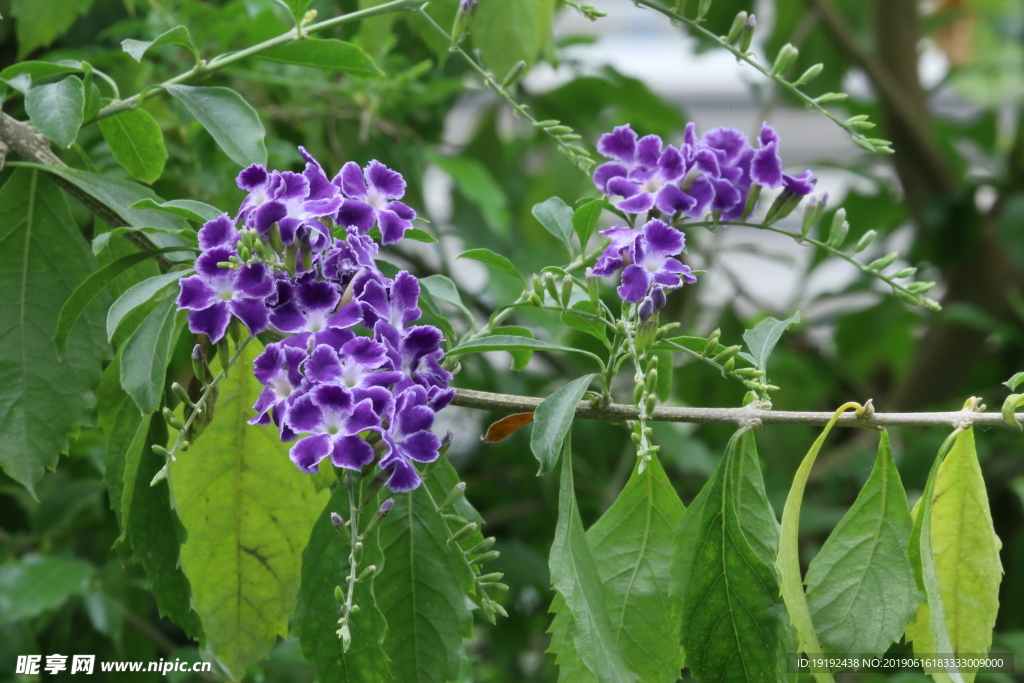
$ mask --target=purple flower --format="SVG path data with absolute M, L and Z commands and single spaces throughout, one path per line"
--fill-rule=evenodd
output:
M 601 137 L 598 148 L 601 153 L 614 161 L 604 164 L 595 171 L 594 182 L 607 195 L 624 197 L 616 206 L 626 213 L 642 213 L 655 208 L 668 215 L 690 209 L 695 201 L 684 193 L 677 183 L 684 175 L 685 169 L 683 157 L 679 150 L 671 146 L 663 148 L 661 137 L 649 135 L 637 141 L 636 135 L 627 125 L 616 128 L 612 133 Z
M 265 300 L 273 291 L 273 279 L 270 270 L 262 264 L 247 265 L 234 269 L 220 268 L 218 264 L 229 260 L 234 254 L 234 250 L 223 245 L 207 250 L 195 260 L 196 274 L 180 280 L 181 289 L 177 302 L 179 310 L 188 310 L 189 329 L 195 333 L 205 334 L 215 343 L 223 337 L 232 316 L 238 318 L 254 335 L 267 330 L 269 323 L 269 313 Z
M 376 222 L 379 226 L 383 245 L 398 243 L 410 227 L 417 214 L 412 209 L 398 200 L 404 196 L 406 184 L 402 176 L 374 159 L 363 171 L 353 162 L 346 163 L 332 182 L 342 189 L 345 200 L 336 214 L 336 222 L 345 227 L 356 227 L 361 235 L 370 231 Z
M 360 320 L 360 309 L 358 305 L 350 305 L 339 307 L 341 296 L 338 285 L 328 281 L 313 279 L 315 273 L 311 272 L 293 280 L 279 279 L 276 284 L 276 295 L 271 303 L 272 309 L 269 320 L 274 327 L 283 332 L 296 333 L 306 332 L 316 334 L 330 327 L 350 327 Z
M 391 394 L 386 388 L 402 380 L 404 375 L 400 372 L 385 368 L 389 360 L 386 346 L 367 337 L 355 337 L 337 349 L 328 344 L 318 344 L 304 366 L 306 377 L 312 382 L 322 384 L 339 384 L 351 390 L 356 402 L 368 398 L 372 401 L 375 412 L 380 416 L 391 401 Z
M 358 435 L 366 430 L 379 431 L 381 422 L 369 398 L 356 402 L 351 391 L 342 386 L 331 384 L 318 385 L 296 399 L 287 409 L 286 424 L 297 433 L 309 434 L 295 443 L 290 450 L 290 459 L 304 472 L 310 474 L 316 473 L 319 462 L 329 456 L 335 466 L 357 471 L 374 460 L 373 448 Z
M 278 343 L 268 344 L 264 352 L 254 360 L 254 375 L 264 387 L 254 407 L 258 414 L 248 422 L 253 425 L 269 425 L 272 417 L 275 424 L 279 427 L 281 441 L 291 441 L 296 435 L 285 423 L 283 419 L 287 407 L 297 395 L 303 381 L 300 366 L 308 356 L 303 349 Z
M 333 246 L 322 254 L 321 270 L 324 277 L 335 282 L 343 287 L 347 287 L 359 273 L 364 272 L 379 273 L 376 265 L 377 245 L 369 235 L 360 235 L 353 229 L 349 229 L 346 240 L 336 240 Z
M 383 320 L 378 322 L 374 328 L 375 338 L 382 342 L 387 348 L 392 367 L 404 373 L 404 379 L 396 386 L 400 390 L 415 384 L 428 388 L 432 387 L 447 388 L 447 383 L 451 381 L 452 375 L 439 364 L 445 352 L 440 347 L 443 336 L 439 330 L 432 326 L 414 326 L 401 332 Z
M 639 303 L 644 300 L 653 284 L 658 284 L 668 289 L 675 289 L 681 287 L 684 281 L 691 284 L 697 281 L 690 268 L 672 257 L 681 253 L 685 243 L 684 235 L 679 231 L 668 226 L 662 221 L 655 219 L 645 225 L 628 250 L 630 264 L 625 267 L 622 274 L 622 284 L 616 289 L 623 300 L 630 303 Z
M 379 279 L 368 280 L 355 297 L 362 305 L 364 327 L 372 330 L 378 321 L 384 320 L 397 330 L 401 330 L 421 317 L 421 312 L 418 306 L 420 287 L 417 279 L 406 271 L 400 271 L 388 289 Z
M 803 196 L 810 193 L 817 182 L 810 169 L 797 176 L 793 176 L 782 171 L 782 161 L 779 149 L 780 139 L 773 127 L 765 122 L 762 127 L 759 137 L 760 148 L 754 153 L 750 169 L 750 176 L 753 181 L 772 189 L 782 187 L 796 195 Z
M 305 171 L 301 174 L 290 172 L 273 172 L 268 174 L 262 166 L 254 165 L 242 171 L 236 180 L 239 187 L 250 192 L 240 208 L 239 218 L 256 231 L 265 238 L 274 224 L 279 226 L 282 243 L 291 244 L 297 240 L 309 242 L 314 251 L 321 251 L 330 244 L 331 236 L 329 230 L 319 218 L 335 214 L 343 201 L 335 186 L 328 181 L 319 164 L 300 147 L 300 151 L 307 162 Z
M 624 266 L 624 255 L 626 251 L 640 234 L 640 229 L 624 227 L 613 227 L 600 233 L 611 238 L 610 243 L 598 259 L 592 271 L 595 276 L 609 276 Z
M 421 480 L 413 462 L 427 463 L 438 459 L 441 439 L 430 431 L 436 414 L 427 404 L 427 392 L 422 386 L 413 386 L 399 393 L 388 413 L 388 428 L 381 434 L 386 445 L 380 464 L 381 469 L 391 473 L 386 485 L 394 492 L 407 492 L 419 487 Z

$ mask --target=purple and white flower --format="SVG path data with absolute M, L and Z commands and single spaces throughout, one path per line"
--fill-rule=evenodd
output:
M 358 471 L 374 460 L 373 447 L 359 435 L 366 431 L 380 431 L 381 420 L 369 398 L 356 402 L 351 391 L 345 387 L 334 384 L 321 384 L 295 399 L 287 411 L 286 423 L 296 433 L 308 434 L 296 442 L 290 450 L 290 458 L 302 471 L 311 474 L 316 473 L 318 464 L 329 456 L 334 466 Z
M 421 480 L 413 462 L 427 463 L 438 459 L 441 438 L 429 431 L 434 421 L 435 411 L 427 405 L 428 397 L 427 392 L 423 387 L 416 385 L 406 389 L 396 396 L 393 406 L 388 410 L 388 427 L 381 435 L 386 446 L 380 464 L 382 470 L 391 473 L 386 485 L 394 492 L 407 492 L 419 487 Z
M 215 343 L 224 336 L 232 316 L 238 319 L 255 335 L 264 331 L 269 327 L 269 312 L 265 300 L 273 291 L 273 281 L 269 268 L 262 264 L 253 264 L 233 269 L 221 268 L 218 264 L 228 261 L 235 253 L 233 248 L 218 246 L 205 251 L 195 261 L 196 274 L 180 280 L 181 290 L 177 300 L 178 308 L 186 310 L 190 329 L 196 333 L 206 334 Z
M 296 435 L 287 425 L 283 419 L 289 404 L 295 399 L 304 381 L 299 367 L 307 360 L 307 353 L 300 348 L 279 343 L 272 343 L 267 346 L 262 354 L 254 360 L 254 375 L 264 388 L 253 407 L 258 414 L 247 422 L 253 425 L 269 425 L 272 420 L 278 426 L 282 441 L 292 441 Z
M 404 196 L 406 184 L 402 176 L 376 161 L 372 161 L 363 171 L 353 162 L 346 163 L 332 182 L 341 189 L 345 199 L 336 216 L 336 222 L 345 227 L 356 227 L 361 235 L 369 232 L 376 223 L 380 228 L 382 244 L 387 245 L 399 242 L 410 227 L 416 216 L 415 211 L 399 200 Z

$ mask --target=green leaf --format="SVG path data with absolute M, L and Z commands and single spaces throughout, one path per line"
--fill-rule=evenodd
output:
M 362 78 L 373 78 L 383 75 L 382 71 L 360 47 L 351 43 L 333 39 L 309 39 L 286 43 L 259 54 L 259 58 L 272 61 L 331 70 Z
M 657 458 L 653 458 L 641 474 L 635 467 L 628 482 L 613 504 L 587 532 L 586 537 L 604 588 L 605 598 L 615 637 L 630 667 L 644 681 L 674 683 L 685 661 L 680 643 L 680 623 L 675 614 L 676 605 L 682 601 L 682 589 L 671 582 L 671 564 L 675 532 L 684 515 L 685 508 Z
M 658 368 L 659 374 L 656 389 L 656 393 L 659 401 L 664 403 L 670 400 L 672 395 L 672 387 L 674 375 L 673 359 L 673 355 L 671 351 L 656 351 L 655 356 L 659 359 Z
M 84 118 L 85 91 L 81 79 L 75 76 L 69 76 L 55 83 L 37 86 L 28 91 L 25 97 L 25 109 L 36 129 L 60 147 L 70 147 L 75 140 Z
M 264 142 L 265 130 L 256 111 L 234 90 L 223 87 L 204 87 L 169 84 L 162 86 L 184 106 L 203 126 L 227 155 L 239 165 L 266 164 L 267 152 Z
M 99 120 L 99 126 L 115 160 L 135 178 L 140 181 L 149 184 L 155 182 L 161 175 L 168 156 L 164 144 L 163 134 L 157 121 L 146 111 L 139 109 L 132 109 Z
M 192 586 L 192 600 L 202 620 L 207 645 L 238 679 L 249 665 L 266 657 L 278 636 L 286 636 L 300 581 L 301 552 L 329 496 L 324 491 L 316 495 L 307 477 L 288 459 L 288 445 L 281 442 L 275 426 L 253 426 L 246 424 L 262 387 L 252 374 L 253 360 L 262 350 L 255 339 L 246 346 L 237 362 L 221 385 L 215 418 L 187 453 L 170 464 L 170 473 L 176 505 L 189 538 L 181 550 L 182 566 Z
M 184 317 L 179 318 L 174 296 L 167 296 L 143 321 L 128 340 L 121 351 L 121 384 L 143 414 L 159 410 L 164 394 L 165 376 L 172 349 L 183 324 Z
M 121 42 L 122 49 L 139 63 L 147 51 L 154 48 L 169 45 L 174 45 L 188 49 L 196 58 L 197 63 L 199 59 L 199 53 L 192 44 L 189 30 L 184 26 L 177 26 L 165 32 L 151 41 L 145 41 L 133 39 L 126 39 Z
M 404 239 L 430 244 L 439 242 L 436 238 L 424 229 L 414 227 L 405 232 Z
M 958 656 L 989 651 L 999 604 L 999 588 L 1003 572 L 999 554 L 1002 544 L 995 532 L 987 494 L 975 447 L 973 429 L 966 429 L 958 434 L 938 469 L 933 486 L 926 486 L 924 504 L 917 504 L 914 532 L 918 546 L 917 554 L 912 553 L 924 581 L 929 600 L 919 607 L 915 621 L 907 630 L 907 639 L 912 640 L 915 654 L 930 652 L 951 653 Z M 965 683 L 973 683 L 977 669 L 963 669 L 960 674 Z M 932 674 L 937 682 L 957 679 L 953 675 Z M 922 560 L 930 557 L 933 561 L 930 570 Z M 937 622 L 936 616 L 944 616 L 944 624 Z M 949 641 L 943 642 L 942 632 L 946 633 Z M 934 592 L 936 582 L 939 601 Z
M 122 530 L 121 541 L 127 537 L 128 524 L 142 450 L 148 446 L 152 413 L 143 415 L 130 397 L 122 392 L 123 399 L 107 434 L 104 464 L 107 489 L 111 507 Z
M 560 314 L 561 321 L 567 326 L 591 335 L 598 339 L 606 348 L 611 349 L 611 345 L 607 337 L 607 326 L 597 316 L 601 313 L 597 307 L 589 298 L 577 302 L 568 310 Z M 580 311 L 588 316 L 573 311 Z
M 166 423 L 161 419 L 150 420 L 150 434 L 146 445 L 138 454 L 138 463 L 134 465 L 137 473 L 134 478 L 133 495 L 128 495 L 129 482 L 125 482 L 125 494 L 121 505 L 130 500 L 131 508 L 127 520 L 130 543 L 135 557 L 142 565 L 146 573 L 148 586 L 156 601 L 160 615 L 168 618 L 195 640 L 201 639 L 203 626 L 193 604 L 192 587 L 183 570 L 181 545 L 186 536 L 166 478 L 151 486 L 152 479 L 167 463 L 153 452 L 150 446 L 166 444 L 167 438 Z
M 601 362 L 596 355 L 584 350 L 555 344 L 541 340 L 505 335 L 493 335 L 472 340 L 464 343 L 449 351 L 447 355 L 452 356 L 470 353 L 478 353 L 490 351 L 509 351 L 526 350 L 535 351 L 540 350 L 565 352 L 581 354 L 593 358 L 600 366 Z
M 315 664 L 318 680 L 358 683 L 381 683 L 392 680 L 388 657 L 382 646 L 388 626 L 376 602 L 373 578 L 364 579 L 356 584 L 353 600 L 360 608 L 349 621 L 352 643 L 348 651 L 344 652 L 337 631 L 341 610 L 333 594 L 336 586 L 346 587 L 349 570 L 349 545 L 342 540 L 331 522 L 331 513 L 336 512 L 349 518 L 348 487 L 339 485 L 317 521 L 302 556 L 301 580 L 291 634 L 299 638 L 306 659 Z M 364 551 L 361 567 L 376 565 L 378 573 L 386 571 L 377 533 L 364 540 Z
M 82 63 L 74 60 L 61 60 L 57 62 L 35 61 L 25 61 L 16 63 L 3 69 L 0 73 L 0 80 L 9 80 L 21 74 L 28 74 L 33 82 L 57 75 L 82 72 Z
M 597 375 L 590 374 L 576 379 L 561 387 L 541 402 L 535 410 L 534 424 L 531 439 L 531 450 L 541 466 L 537 475 L 549 473 L 556 465 L 565 439 L 571 428 L 577 406 L 589 385 Z
M 1024 394 L 1010 394 L 1004 401 L 1001 411 L 1003 421 L 1010 426 L 1017 426 L 1020 430 L 1022 427 L 1016 416 L 1016 408 L 1024 403 Z
M 17 37 L 19 60 L 41 47 L 47 47 L 58 37 L 66 33 L 80 16 L 86 14 L 93 3 L 92 0 L 14 0 L 11 4 L 11 13 L 17 20 L 14 24 Z
M 869 653 L 879 657 L 900 637 L 916 613 L 920 599 L 913 571 L 906 551 L 913 525 L 905 493 L 892 455 L 887 431 L 882 431 L 876 463 L 869 477 L 853 505 L 836 527 L 809 566 L 806 577 L 808 607 L 824 652 L 831 654 Z
M 571 449 L 571 436 L 567 435 L 564 442 L 559 491 L 559 511 L 554 541 L 550 552 L 549 565 L 553 587 L 558 593 L 552 607 L 556 611 L 555 640 L 551 647 L 559 649 L 558 663 L 563 669 L 563 680 L 566 667 L 578 671 L 585 670 L 602 682 L 631 682 L 641 680 L 628 667 L 609 616 L 604 587 L 585 534 L 577 505 L 573 483 Z
M 175 271 L 150 278 L 129 288 L 124 294 L 115 301 L 108 311 L 106 321 L 107 340 L 112 340 L 121 322 L 129 313 L 148 301 L 161 290 L 183 277 L 193 273 L 192 269 L 181 271 Z
M 89 397 L 99 380 L 102 361 L 111 356 L 102 334 L 103 300 L 94 301 L 81 316 L 78 333 L 69 342 L 65 359 L 59 362 L 53 342 L 61 306 L 96 267 L 95 260 L 72 217 L 63 194 L 37 171 L 18 169 L 0 189 L 0 290 L 5 293 L 0 299 L 0 435 L 0 465 L 8 475 L 31 491 L 46 469 L 56 467 L 59 453 L 67 449 L 66 435 L 86 417 Z
M 410 493 L 394 494 L 394 508 L 380 528 L 379 537 L 385 560 L 385 569 L 373 582 L 378 604 L 389 626 L 384 648 L 391 660 L 391 671 L 394 681 L 415 681 L 419 683 L 443 683 L 458 679 L 463 650 L 463 639 L 470 636 L 472 624 L 468 595 L 472 582 L 464 562 L 449 543 L 444 521 L 437 511 L 427 487 L 439 504 L 438 495 L 446 495 L 432 474 L 422 486 Z
M 769 558 L 752 543 L 752 530 L 775 523 L 769 508 L 762 508 L 754 515 L 754 508 L 768 505 L 748 493 L 756 493 L 761 473 L 748 472 L 753 448 L 744 443 L 745 428 L 734 434 L 727 447 L 725 457 L 683 519 L 678 543 L 692 550 L 682 553 L 688 565 L 682 610 L 683 640 L 688 665 L 696 677 L 706 680 L 777 682 L 784 620 L 777 576 Z M 763 546 L 771 545 L 770 539 L 758 539 Z
M 1018 372 L 1013 375 L 1010 379 L 1003 383 L 1006 386 L 1013 392 L 1024 380 L 1024 372 Z
M 276 0 L 291 11 L 295 19 L 296 25 L 298 26 L 302 20 L 308 7 L 311 4 L 312 0 Z
M 503 237 L 507 237 L 511 218 L 508 207 L 508 198 L 503 188 L 494 178 L 489 169 L 478 160 L 467 156 L 442 156 L 428 151 L 426 155 L 427 160 L 452 177 L 459 192 L 470 202 L 478 207 L 489 230 Z
M 758 369 L 765 370 L 768 358 L 781 337 L 786 328 L 793 324 L 800 322 L 800 315 L 797 311 L 788 319 L 781 321 L 771 317 L 764 319 L 753 328 L 744 332 L 743 337 Z
M 594 199 L 577 208 L 573 213 L 572 221 L 574 230 L 580 242 L 581 250 L 585 251 L 590 238 L 598 223 L 605 206 L 604 200 Z
M 159 211 L 143 210 L 133 210 L 126 208 L 146 198 L 155 200 L 159 199 L 149 188 L 129 181 L 125 181 L 77 169 L 22 162 L 17 162 L 18 166 L 40 170 L 57 176 L 69 182 L 111 209 L 129 226 L 140 228 L 152 227 L 168 233 L 195 233 L 182 218 Z M 157 247 L 187 245 L 185 241 L 172 235 L 154 234 L 152 238 Z M 194 261 L 194 253 L 184 251 L 180 253 L 180 260 Z
M 466 258 L 484 263 L 497 269 L 518 279 L 525 284 L 525 280 L 519 275 L 511 261 L 507 258 L 485 248 L 479 248 L 466 251 L 458 255 L 456 258 Z
M 454 306 L 460 310 L 467 318 L 471 322 L 475 321 L 472 314 L 469 310 L 463 303 L 457 288 L 451 279 L 442 275 L 433 275 L 420 279 L 421 286 L 428 291 L 433 298 L 441 300 Z
M 511 371 L 522 371 L 528 364 L 532 356 L 532 350 L 511 350 L 509 352 L 512 357 Z M 496 328 L 494 332 L 504 335 L 518 336 L 533 339 L 534 335 L 532 330 L 525 327 L 508 325 Z
M 571 240 L 574 230 L 572 209 L 560 197 L 553 197 L 532 207 L 532 213 L 542 225 L 546 229 L 563 243 L 571 255 L 572 251 Z
M 31 618 L 59 607 L 73 595 L 79 595 L 86 591 L 95 573 L 94 566 L 81 560 L 31 554 L 22 557 L 13 562 L 0 566 L 0 626 Z
M 220 217 L 224 212 L 208 204 L 193 200 L 174 200 L 158 203 L 152 199 L 147 198 L 136 202 L 127 208 L 131 210 L 143 209 L 163 212 L 202 224 Z
M 59 358 L 63 357 L 67 349 L 68 338 L 75 323 L 95 297 L 111 282 L 119 275 L 132 266 L 155 255 L 177 249 L 172 247 L 138 252 L 125 256 L 99 268 L 77 287 L 61 308 L 54 337 L 54 344 Z
M 797 632 L 800 650 L 811 657 L 821 656 L 823 652 L 817 635 L 803 588 L 799 557 L 799 525 L 803 496 L 809 475 L 820 449 L 835 423 L 846 410 L 858 407 L 853 403 L 847 403 L 836 410 L 833 416 L 809 450 L 794 476 L 783 512 L 779 550 L 776 565 L 782 577 L 782 593 L 790 618 Z M 821 683 L 831 683 L 834 677 L 826 670 L 814 673 L 815 679 Z M 767 346 L 773 346 L 775 342 L 769 342 Z M 768 357 L 756 356 L 759 360 Z M 780 328 L 776 340 L 781 333 Z
M 531 66 L 538 58 L 545 39 L 551 30 L 550 6 L 535 0 L 504 0 L 500 2 L 482 3 L 470 30 L 473 45 L 481 51 L 483 64 L 501 78 L 517 61 L 524 60 Z

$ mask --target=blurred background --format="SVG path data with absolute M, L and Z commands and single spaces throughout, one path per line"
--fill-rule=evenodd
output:
M 501 41 L 503 26 L 475 26 L 471 43 L 499 80 L 519 58 L 531 64 L 515 95 L 540 119 L 560 119 L 591 144 L 618 123 L 676 144 L 688 120 L 702 130 L 731 126 L 753 136 L 766 120 L 778 129 L 787 170 L 815 169 L 832 211 L 846 207 L 853 242 L 870 229 L 880 233 L 866 261 L 896 249 L 924 280 L 935 280 L 941 314 L 910 308 L 849 265 L 778 235 L 742 228 L 688 230 L 688 263 L 709 272 L 670 300 L 661 322 L 680 321 L 684 335 L 706 335 L 718 327 L 724 344 L 740 344 L 742 332 L 767 314 L 782 318 L 800 310 L 803 323 L 785 334 L 770 364 L 776 409 L 831 411 L 845 401 L 873 399 L 877 411 L 957 410 L 974 395 L 996 410 L 1007 393 L 1000 383 L 1024 367 L 1024 7 L 1020 0 L 715 0 L 705 25 L 722 35 L 741 9 L 758 16 L 753 50 L 772 57 L 788 41 L 801 49 L 791 77 L 822 61 L 825 73 L 804 89 L 813 96 L 839 90 L 851 93 L 840 114 L 869 114 L 897 152 L 891 156 L 866 154 L 835 124 L 812 112 L 727 53 L 626 0 L 593 0 L 608 16 L 593 22 L 558 0 L 516 1 L 530 17 L 531 31 Z M 562 262 L 558 244 L 531 215 L 531 207 L 555 194 L 569 203 L 598 194 L 589 179 L 558 153 L 549 138 L 522 123 L 417 19 L 391 15 L 337 31 L 336 37 L 358 41 L 388 74 L 370 82 L 256 59 L 226 70 L 210 81 L 228 81 L 262 114 L 272 168 L 299 169 L 301 143 L 332 173 L 346 161 L 382 160 L 410 181 L 406 200 L 428 219 L 439 244 L 403 243 L 384 256 L 420 276 L 436 272 L 452 276 L 478 319 L 520 295 L 519 281 L 454 256 L 480 246 L 508 256 L 524 276 Z M 108 659 L 197 658 L 200 654 L 176 626 L 158 617 L 140 566 L 110 551 L 118 532 L 102 483 L 103 437 L 97 428 L 85 428 L 71 443 L 70 454 L 38 487 L 39 502 L 0 473 L 0 563 L 30 552 L 74 556 L 101 568 L 99 580 L 41 601 L 38 611 L 0 620 L 0 681 L 14 670 L 14 655 L 26 652 L 94 652 Z M 450 407 L 438 426 L 457 435 L 449 454 L 503 554 L 493 571 L 505 571 L 507 619 L 477 625 L 463 670 L 463 681 L 555 681 L 558 672 L 546 650 L 550 598 L 547 563 L 558 505 L 555 476 L 537 477 L 527 429 L 498 444 L 481 444 L 480 435 L 498 415 Z M 274 0 L 0 0 L 0 69 L 23 58 L 84 58 L 113 76 L 126 95 L 188 69 L 190 56 L 166 49 L 139 65 L 119 49 L 123 38 L 148 39 L 184 23 L 205 57 L 247 46 L 287 30 L 287 14 Z M 1024 659 L 1024 460 L 1020 433 L 1002 427 L 977 434 L 1005 571 L 995 647 Z M 156 97 L 144 105 L 163 126 L 171 159 L 153 190 L 166 199 L 197 199 L 234 212 L 243 194 L 233 184 L 238 169 L 175 101 Z M 801 549 L 808 562 L 855 498 L 874 461 L 875 436 L 850 430 L 835 434 L 814 469 L 803 511 Z M 597 519 L 623 486 L 636 457 L 627 432 L 618 426 L 579 421 L 574 432 L 576 483 L 585 525 Z M 456 386 L 540 397 L 587 370 L 570 357 L 537 353 L 523 372 L 510 372 L 508 355 L 498 353 L 464 359 Z M 666 469 L 687 505 L 712 473 L 730 434 L 730 427 L 657 424 L 654 431 Z M 770 501 L 780 513 L 794 470 L 816 433 L 808 427 L 766 427 L 757 436 Z M 745 390 L 702 366 L 676 359 L 672 405 L 737 407 Z M 920 492 L 945 429 L 893 429 L 894 453 L 912 504 Z M 253 667 L 246 681 L 310 681 L 313 675 L 295 640 L 281 641 L 270 661 Z M 60 151 L 67 164 L 122 176 L 96 125 L 79 135 L 80 150 Z M 597 343 L 544 312 L 526 311 L 509 322 L 534 327 L 540 336 L 588 347 Z M 315 0 L 320 19 L 378 3 L 373 0 Z M 183 335 L 172 372 L 187 373 L 190 338 Z M 86 236 L 102 229 L 84 207 L 73 208 Z M 450 22 L 455 2 L 443 0 L 430 5 L 441 24 Z M 108 260 L 134 248 L 114 238 Z M 893 681 L 928 680 L 920 673 L 894 672 Z M 1007 674 L 981 674 L 982 683 L 1011 680 Z M 19 99 L 3 109 L 25 120 Z M 455 329 L 466 328 L 452 308 Z

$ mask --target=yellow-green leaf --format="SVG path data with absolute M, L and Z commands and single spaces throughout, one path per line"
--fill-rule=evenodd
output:
M 855 408 L 858 404 L 848 403 L 839 408 L 810 449 L 795 474 L 783 512 L 778 556 L 776 565 L 781 575 L 781 592 L 792 622 L 797 632 L 800 650 L 811 657 L 823 655 L 811 617 L 806 597 L 803 590 L 803 582 L 800 568 L 798 542 L 800 513 L 804 491 L 810 471 L 825 440 L 841 414 L 851 408 Z M 813 673 L 819 683 L 830 682 L 834 680 L 829 671 Z
M 253 359 L 263 350 L 253 339 L 221 385 L 215 417 L 198 441 L 171 464 L 170 474 L 176 507 L 189 536 L 181 551 L 182 566 L 191 584 L 194 605 L 203 623 L 207 645 L 238 679 L 249 665 L 267 656 L 278 636 L 286 636 L 300 581 L 301 555 L 316 520 L 330 496 L 326 490 L 316 494 L 308 479 L 288 459 L 288 445 L 279 441 L 276 427 L 246 425 L 261 389 L 252 372 Z
M 977 456 L 972 428 L 959 433 L 938 470 L 931 497 L 930 544 L 952 654 L 988 653 L 992 641 L 992 633 L 998 609 L 998 593 L 1003 571 L 999 557 L 1001 542 L 995 533 L 985 486 Z M 907 630 L 907 639 L 913 641 L 915 653 L 936 652 L 929 624 L 929 605 L 921 604 L 916 620 Z M 960 672 L 965 683 L 972 683 L 977 670 L 964 670 Z M 945 673 L 932 674 L 936 681 L 948 681 L 952 678 Z M 915 515 L 923 514 L 925 506 L 917 505 Z

